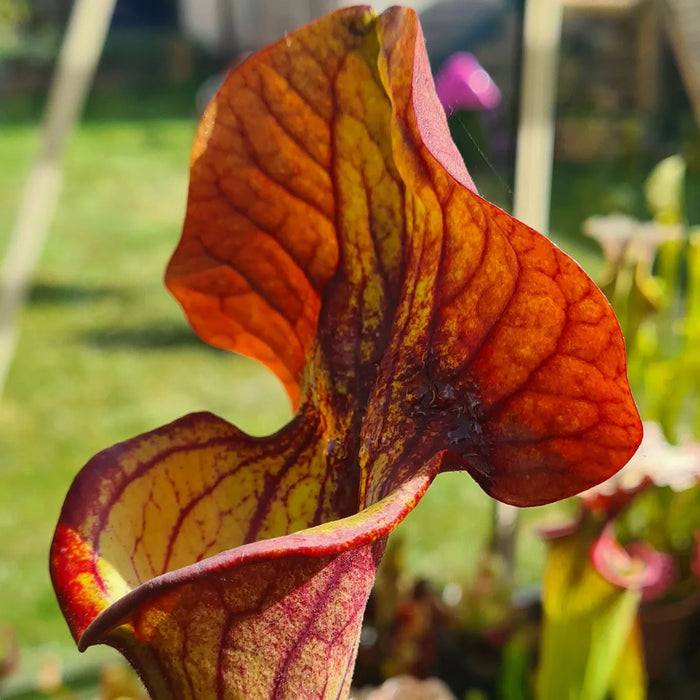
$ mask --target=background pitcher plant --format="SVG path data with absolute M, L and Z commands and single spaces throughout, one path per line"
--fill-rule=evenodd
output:
M 182 238 L 168 267 L 166 283 L 185 310 L 194 330 L 208 343 L 259 359 L 280 378 L 297 413 L 288 425 L 270 437 L 253 438 L 211 414 L 194 414 L 103 451 L 78 474 L 65 501 L 51 551 L 51 573 L 60 604 L 80 649 L 103 642 L 119 649 L 136 667 L 153 698 L 343 698 L 348 694 L 363 612 L 389 532 L 411 511 L 439 471 L 467 470 L 491 496 L 521 506 L 541 504 L 571 495 L 610 477 L 631 457 L 641 438 L 641 424 L 627 384 L 623 339 L 607 301 L 579 267 L 546 239 L 479 197 L 452 141 L 432 80 L 416 13 L 395 7 L 378 16 L 364 6 L 332 13 L 248 59 L 232 72 L 204 115 L 192 152 L 189 200 Z

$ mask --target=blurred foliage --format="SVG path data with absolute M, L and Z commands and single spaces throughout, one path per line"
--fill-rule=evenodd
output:
M 684 217 L 684 210 L 683 201 L 686 164 L 681 155 L 675 154 L 658 163 L 651 172 L 645 183 L 645 195 L 648 208 L 656 222 L 663 224 L 681 224 Z
M 0 0 L 0 61 L 4 54 L 17 49 L 21 42 L 23 29 L 27 24 L 30 18 L 30 9 L 28 0 Z
M 29 20 L 30 14 L 30 9 L 28 0 L 0 0 L 0 27 L 17 31 L 24 24 Z
M 506 700 L 529 700 L 532 696 L 533 669 L 539 634 L 539 610 L 538 597 L 514 601 L 512 587 L 507 581 L 504 562 L 488 550 L 481 550 L 474 571 L 466 578 L 454 577 L 442 586 L 410 574 L 404 564 L 404 542 L 393 537 L 387 550 L 366 612 L 354 678 L 356 686 L 377 685 L 394 676 L 408 674 L 418 678 L 438 677 L 447 684 L 456 697 L 502 698 Z
M 688 225 L 686 186 L 686 164 L 682 156 L 676 155 L 663 160 L 651 171 L 643 186 L 647 207 L 654 220 L 644 221 L 620 214 L 594 217 L 585 222 L 584 231 L 599 242 L 605 256 L 605 267 L 599 279 L 619 318 L 628 347 L 628 372 L 634 393 L 644 417 L 658 421 L 672 442 L 688 432 L 700 436 L 700 356 L 697 351 L 700 334 L 700 229 Z
M 696 575 L 692 569 L 692 564 L 697 551 L 696 533 L 700 532 L 700 486 L 696 485 L 692 488 L 679 491 L 675 491 L 669 487 L 656 487 L 648 489 L 637 495 L 632 503 L 621 515 L 617 523 L 617 534 L 622 543 L 643 542 L 650 544 L 655 549 L 672 555 L 676 565 L 676 582 L 664 600 L 678 600 L 693 594 L 700 584 Z
M 604 531 L 614 527 L 622 545 L 641 543 L 672 568 L 661 603 L 694 598 L 699 585 L 693 563 L 697 560 L 700 528 L 700 472 L 696 446 L 689 445 L 689 482 L 674 488 L 669 475 L 657 482 L 654 476 L 680 467 L 671 463 L 680 448 L 651 449 L 646 437 L 635 460 L 648 462 L 649 474 L 639 475 L 638 484 L 624 484 L 624 472 L 632 467 L 632 462 L 615 478 L 620 480 L 618 495 L 608 501 L 611 509 L 596 522 L 584 510 L 570 533 L 550 540 L 543 591 L 544 621 L 537 698 L 543 700 L 567 697 L 583 700 L 603 700 L 610 695 L 617 699 L 634 700 L 648 696 L 644 665 L 644 646 L 638 614 L 641 600 L 642 572 L 649 564 L 622 549 L 609 550 L 610 566 L 629 577 L 629 587 L 609 583 L 607 574 L 595 562 L 594 549 L 602 540 Z M 679 154 L 658 162 L 646 179 L 643 190 L 652 222 L 617 213 L 587 219 L 583 231 L 600 243 L 605 259 L 599 283 L 616 310 L 627 343 L 629 377 L 643 416 L 657 420 L 670 440 L 700 432 L 700 357 L 697 350 L 700 339 L 700 235 L 688 226 L 685 204 L 686 163 Z M 697 612 L 697 605 L 689 605 L 686 618 Z M 673 653 L 680 653 L 682 641 L 680 636 Z M 669 667 L 656 669 L 652 659 L 654 673 L 667 672 Z
M 542 636 L 537 684 L 537 700 L 559 700 L 564 697 L 580 700 L 605 700 L 611 692 L 615 698 L 624 697 L 628 700 L 640 700 L 645 697 L 645 678 L 639 635 L 635 628 L 636 614 L 640 598 L 638 591 L 616 587 L 601 577 L 589 559 L 589 550 L 597 535 L 595 527 L 582 526 L 574 533 L 550 540 L 543 587 L 544 624 Z M 619 695 L 614 682 L 615 670 L 624 658 L 628 673 L 619 681 L 625 695 Z

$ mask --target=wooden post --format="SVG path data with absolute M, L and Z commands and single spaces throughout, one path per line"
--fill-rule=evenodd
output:
M 544 234 L 548 236 L 555 121 L 557 79 L 563 8 L 558 0 L 526 0 L 524 17 L 520 109 L 517 143 L 514 201 L 514 216 Z M 518 517 L 517 508 L 498 502 L 495 507 L 492 540 L 493 549 L 502 555 L 506 566 L 506 574 L 513 584 L 515 564 L 515 541 Z
M 52 80 L 42 131 L 40 148 L 27 179 L 2 269 L 2 285 L 0 289 L 0 392 L 1 396 L 17 342 L 19 316 L 24 306 L 33 275 L 41 254 L 59 196 L 62 176 L 62 159 L 66 142 L 82 110 L 104 43 L 116 0 L 76 0 L 71 15 Z
M 517 142 L 514 202 L 514 216 L 548 236 L 555 119 L 557 77 L 562 21 L 562 6 L 558 0 L 526 0 L 524 23 L 520 113 Z

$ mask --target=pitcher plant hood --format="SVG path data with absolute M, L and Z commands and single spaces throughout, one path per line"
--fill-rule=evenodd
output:
M 641 424 L 627 384 L 623 338 L 609 304 L 586 274 L 551 242 L 480 197 L 452 141 L 435 90 L 416 13 L 397 6 L 378 16 L 367 6 L 337 11 L 295 32 L 245 61 L 232 72 L 204 115 L 193 147 L 188 205 L 183 235 L 168 267 L 166 282 L 197 332 L 206 342 L 257 359 L 279 376 L 297 413 L 290 423 L 271 437 L 253 438 L 211 414 L 195 414 L 105 450 L 83 467 L 67 495 L 51 551 L 51 573 L 60 604 L 80 649 L 103 642 L 123 651 L 155 698 L 342 698 L 348 694 L 363 612 L 388 533 L 411 511 L 439 471 L 465 470 L 494 498 L 524 507 L 567 497 L 607 478 L 625 464 L 641 439 Z

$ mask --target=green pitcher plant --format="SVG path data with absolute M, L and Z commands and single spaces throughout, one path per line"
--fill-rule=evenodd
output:
M 595 285 L 570 258 L 533 230 L 479 197 L 452 140 L 435 91 L 418 18 L 412 10 L 395 6 L 379 16 L 366 6 L 331 13 L 249 58 L 232 72 L 204 114 L 192 151 L 189 199 L 182 237 L 167 270 L 166 283 L 205 342 L 260 360 L 279 377 L 296 412 L 290 423 L 270 437 L 251 437 L 210 413 L 193 414 L 100 452 L 81 470 L 66 497 L 51 550 L 51 573 L 58 599 L 79 649 L 102 642 L 120 650 L 137 670 L 153 698 L 347 698 L 363 612 L 389 532 L 411 511 L 439 472 L 465 469 L 491 496 L 519 506 L 542 504 L 574 494 L 607 478 L 627 463 L 641 439 L 641 425 L 627 382 L 623 341 L 613 311 Z

